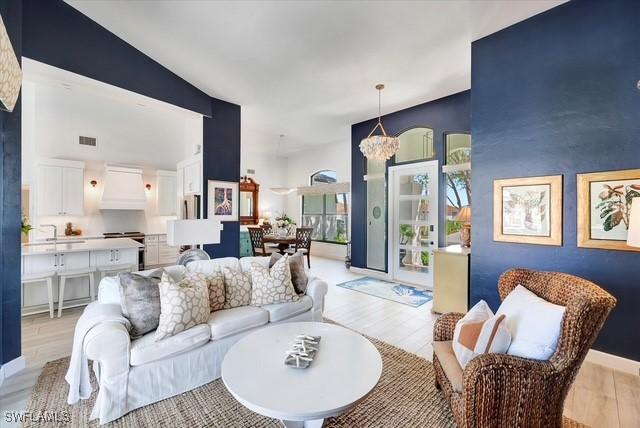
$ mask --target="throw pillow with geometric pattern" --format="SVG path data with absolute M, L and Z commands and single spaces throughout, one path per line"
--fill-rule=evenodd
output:
M 209 299 L 210 313 L 224 308 L 225 298 L 225 286 L 224 275 L 219 271 L 211 275 L 207 275 L 208 287 L 209 295 Z
M 228 309 L 243 306 L 248 306 L 251 298 L 251 289 L 252 287 L 250 275 L 234 269 L 225 266 L 223 272 L 224 272 L 225 292 L 225 301 L 223 307 L 224 309 Z
M 167 273 L 163 273 L 162 278 L 159 284 L 161 306 L 159 324 L 155 336 L 156 341 L 175 335 L 192 327 L 207 322 L 210 314 L 207 276 L 201 273 L 187 272 L 184 278 L 176 283 Z
M 251 277 L 252 287 L 250 304 L 253 306 L 260 306 L 270 304 L 294 302 L 299 300 L 291 280 L 291 274 L 288 255 L 285 255 L 274 264 L 272 268 L 264 267 L 257 263 L 253 263 L 251 267 Z

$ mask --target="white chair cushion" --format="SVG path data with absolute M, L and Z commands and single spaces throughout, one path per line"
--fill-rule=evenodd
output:
M 313 305 L 313 300 L 308 295 L 304 295 L 300 296 L 299 300 L 295 302 L 265 305 L 261 308 L 265 310 L 269 313 L 269 322 L 277 322 L 289 318 L 307 311 L 311 309 Z
M 508 327 L 510 331 L 512 338 L 507 354 L 525 358 L 540 360 L 547 360 L 555 353 L 561 331 L 563 317 L 566 307 L 548 302 L 519 284 L 514 290 L 509 293 L 497 311 L 497 315 L 505 314 Z
M 242 272 L 249 273 L 251 272 L 251 264 L 256 263 L 263 267 L 269 267 L 270 257 L 244 257 L 239 260 Z
M 201 324 L 159 341 L 155 341 L 155 331 L 150 332 L 138 339 L 131 341 L 130 350 L 130 365 L 137 366 L 149 363 L 158 360 L 167 358 L 177 354 L 186 352 L 201 346 L 210 340 L 210 327 L 206 324 Z
M 261 308 L 248 306 L 242 306 L 234 308 L 221 310 L 211 313 L 208 322 L 211 332 L 211 340 L 217 340 L 256 327 L 267 324 L 269 320 L 269 313 Z
M 226 257 L 222 258 L 207 260 L 202 260 L 190 262 L 187 266 L 187 270 L 190 272 L 196 272 L 203 273 L 206 275 L 211 275 L 217 272 L 223 271 L 223 267 L 228 267 L 234 270 L 240 270 L 240 264 L 237 258 L 233 257 Z

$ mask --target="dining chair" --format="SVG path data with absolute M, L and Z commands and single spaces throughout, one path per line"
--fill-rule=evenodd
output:
M 292 255 L 298 253 L 296 252 L 301 251 L 307 258 L 308 267 L 310 268 L 310 251 L 311 247 L 313 227 L 300 227 L 296 229 L 296 238 L 294 248 L 288 248 L 285 252 Z
M 252 248 L 253 254 L 255 256 L 269 256 L 277 250 L 271 247 L 266 247 L 264 241 L 264 229 L 260 227 L 248 227 Z

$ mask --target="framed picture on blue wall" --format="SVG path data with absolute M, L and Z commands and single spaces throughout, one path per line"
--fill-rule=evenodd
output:
M 562 246 L 562 175 L 556 176 L 549 176 L 503 179 L 494 181 L 494 240 L 501 242 Z
M 208 180 L 208 219 L 217 219 L 221 221 L 238 221 L 238 208 L 239 202 L 238 195 L 239 183 L 235 182 L 219 181 Z
M 626 242 L 632 203 L 633 198 L 640 197 L 640 169 L 577 174 L 577 216 L 577 247 L 630 251 L 640 251 L 640 248 L 628 246 Z

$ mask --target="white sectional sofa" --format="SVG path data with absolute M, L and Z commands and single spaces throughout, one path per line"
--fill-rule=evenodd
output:
M 221 363 L 228 349 L 246 334 L 274 323 L 297 321 L 322 321 L 327 284 L 319 278 L 309 278 L 306 294 L 296 302 L 256 307 L 248 306 L 212 312 L 208 322 L 158 342 L 154 340 L 155 330 L 135 340 L 131 339 L 125 326 L 120 322 L 102 322 L 91 328 L 84 338 L 84 352 L 93 363 L 99 386 L 98 397 L 90 419 L 98 418 L 101 424 L 112 421 L 135 409 L 185 392 L 221 377 Z M 241 259 L 225 258 L 194 262 L 187 266 L 186 270 L 206 271 L 222 265 L 247 271 L 252 262 L 268 264 L 269 258 L 249 257 Z M 119 304 L 118 278 L 105 278 L 99 285 L 98 300 L 90 305 Z M 183 276 L 186 269 L 182 265 L 165 268 L 176 280 Z

